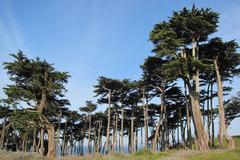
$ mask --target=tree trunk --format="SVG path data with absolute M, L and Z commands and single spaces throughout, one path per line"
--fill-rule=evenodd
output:
M 213 108 L 213 83 L 211 83 L 211 96 L 209 97 L 211 97 L 210 101 L 211 115 L 211 130 L 212 128 L 211 133 L 212 131 L 211 138 L 211 146 L 214 147 L 215 146 L 214 137 L 214 115 L 213 111 L 214 113 Z
M 159 135 L 159 131 L 160 127 L 162 124 L 162 119 L 158 121 L 155 133 L 154 138 L 153 144 L 152 147 L 153 152 L 154 150 L 155 152 L 157 148 L 156 147 L 158 141 Z M 162 108 L 162 107 L 161 106 L 161 108 Z
M 122 105 L 121 112 L 121 152 L 123 152 L 123 142 L 124 132 L 123 128 L 124 130 L 124 108 Z
M 181 131 L 181 135 L 182 143 L 182 147 L 185 148 L 185 131 L 183 127 L 183 122 L 182 115 L 182 111 L 179 107 L 179 116 Z
M 197 146 L 199 150 L 205 150 L 209 148 L 208 143 L 208 137 L 203 125 L 202 116 L 200 109 L 199 102 L 200 87 L 199 80 L 199 69 L 196 69 L 196 72 L 194 76 L 193 77 L 193 88 L 189 88 L 190 96 L 191 100 L 191 104 L 193 116 L 193 118 L 195 126 L 195 133 L 197 140 Z M 192 55 L 194 59 L 198 60 L 198 46 L 197 48 L 198 39 L 193 38 L 192 41 Z
M 97 153 L 98 148 L 97 147 L 97 139 L 96 130 L 96 126 L 94 129 L 94 153 Z
M 177 122 L 177 147 L 179 150 L 180 146 L 179 147 L 180 143 L 180 139 L 179 136 L 180 138 L 179 133 L 180 135 L 179 128 L 179 122 Z
M 61 110 L 59 115 L 58 119 L 59 117 L 58 121 L 59 125 L 58 123 L 57 134 L 57 138 L 56 143 L 57 141 L 56 145 L 57 143 L 56 147 L 57 145 L 57 154 L 59 152 L 58 149 L 59 151 L 60 142 L 59 138 L 61 129 L 61 122 L 62 112 Z M 61 146 L 60 148 L 60 154 L 61 152 Z
M 34 129 L 33 138 L 33 145 L 32 152 L 35 152 L 36 150 L 36 130 L 38 129 Z
M 210 87 L 211 83 L 209 81 L 207 89 L 207 122 L 208 134 L 208 138 L 211 139 L 210 128 L 210 115 L 209 112 L 210 114 L 209 103 L 210 99 L 209 95 L 210 93 Z
M 111 105 L 111 90 L 109 90 L 108 101 L 109 106 L 108 109 L 108 115 L 107 130 L 106 145 L 106 153 L 108 153 L 110 148 L 109 149 L 110 144 L 109 143 L 109 138 L 110 126 L 111 118 L 110 120 L 111 114 L 111 109 L 110 111 Z
M 44 130 L 45 129 L 41 128 L 40 137 L 41 141 L 40 139 L 40 152 L 43 156 L 44 154 Z
M 82 142 L 82 151 L 81 152 L 83 156 L 84 153 L 84 138 L 86 137 L 83 137 Z
M 136 131 L 136 135 L 135 138 L 136 136 L 135 141 L 135 151 L 138 151 L 138 131 Z
M 0 145 L 0 147 L 1 151 L 4 147 L 5 131 L 5 127 L 6 129 L 5 124 L 5 122 L 1 132 Z
M 145 138 L 145 142 L 144 146 L 147 150 L 148 146 L 148 109 L 146 103 L 145 92 L 145 88 L 143 88 L 143 104 L 144 118 L 144 124 Z
M 132 112 L 131 123 L 131 153 L 135 152 L 134 151 L 134 116 Z M 132 111 L 133 113 L 133 110 Z
M 102 125 L 101 127 L 101 121 L 99 121 L 99 127 L 98 125 L 99 129 L 98 127 L 98 133 L 97 146 L 97 153 L 99 153 L 100 145 L 100 139 L 101 133 L 101 129 Z
M 132 153 L 132 149 L 131 140 L 131 131 L 128 136 L 128 149 L 129 153 Z
M 62 150 L 61 148 L 62 154 L 60 155 L 65 155 L 65 152 L 66 148 L 65 150 L 66 146 L 66 136 L 67 122 L 68 122 L 67 119 L 64 125 L 63 137 L 62 148 Z
M 113 120 L 114 120 L 113 123 L 114 128 L 113 129 L 113 133 L 112 138 L 113 136 L 112 140 L 113 138 L 112 143 L 112 152 L 115 152 L 115 148 L 116 136 L 116 113 L 114 113 Z
M 89 153 L 87 154 L 91 154 L 91 116 L 89 113 L 89 125 L 88 138 L 88 147 L 86 148 L 88 148 L 87 152 Z
M 163 124 L 164 128 L 163 130 L 164 134 L 163 134 L 164 136 L 162 140 L 163 142 L 163 150 L 165 151 L 169 149 L 167 143 L 167 139 L 168 135 L 167 137 L 168 131 L 168 119 L 167 114 L 168 116 L 167 109 L 165 103 L 165 83 L 163 86 L 164 90 L 163 88 L 162 99 L 163 100 L 161 100 L 163 104 L 164 108 L 162 109 L 164 109 L 163 114 Z
M 118 118 L 117 114 L 115 114 L 116 116 L 115 126 L 116 126 L 115 137 L 115 141 L 116 147 L 115 145 L 115 150 L 117 150 L 117 139 L 118 125 Z
M 209 149 L 208 142 L 208 137 L 206 132 L 205 131 L 202 121 L 202 117 L 199 104 L 198 95 L 197 95 L 191 91 L 190 92 L 191 104 L 192 108 L 193 118 L 195 126 L 195 133 L 197 141 L 197 148 L 200 150 L 204 150 Z
M 48 137 L 48 151 L 47 155 L 48 159 L 52 160 L 55 159 L 56 159 L 55 144 L 55 131 L 54 126 L 53 124 L 49 124 L 47 125 Z
M 217 56 L 214 60 L 215 72 L 216 70 L 217 86 L 218 90 L 217 91 L 218 98 L 219 116 L 219 124 L 218 139 L 220 146 L 222 146 L 222 142 L 223 136 L 226 138 L 228 145 L 228 149 L 235 149 L 234 141 L 231 136 L 228 135 L 227 130 L 225 118 L 225 113 L 223 103 L 223 87 L 220 73 L 219 72 L 219 68 L 217 63 L 218 59 L 218 57 Z
M 161 100 L 160 118 L 157 125 L 154 138 L 153 145 L 153 151 L 156 151 L 156 144 L 158 143 L 158 139 L 160 126 L 162 126 L 162 146 L 161 146 L 164 151 L 166 149 L 165 142 L 166 131 L 167 131 L 165 127 L 167 127 L 166 122 L 166 114 L 165 99 L 165 92 L 163 88 L 161 91 L 162 92 L 160 96 Z

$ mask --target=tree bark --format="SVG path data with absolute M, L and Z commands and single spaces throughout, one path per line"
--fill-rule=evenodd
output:
M 121 112 L 121 152 L 123 152 L 123 142 L 124 132 L 123 128 L 124 130 L 124 108 L 122 105 Z
M 109 90 L 108 101 L 109 106 L 108 109 L 108 115 L 107 130 L 106 145 L 106 153 L 108 153 L 110 148 L 109 149 L 110 144 L 109 143 L 109 138 L 110 126 L 111 118 L 110 120 L 111 113 L 111 109 L 110 111 L 111 107 L 111 90 Z
M 205 131 L 202 120 L 202 115 L 200 110 L 199 101 L 200 88 L 199 79 L 199 69 L 196 69 L 196 72 L 194 76 L 193 77 L 193 89 L 191 86 L 189 89 L 191 101 L 191 105 L 192 109 L 194 123 L 195 125 L 195 129 L 196 133 L 195 133 L 197 140 L 197 146 L 199 150 L 205 150 L 209 148 L 208 143 L 208 137 L 206 132 Z M 194 59 L 198 60 L 198 52 L 197 41 L 198 39 L 193 38 L 192 41 L 192 55 Z
M 91 154 L 91 115 L 90 114 L 88 115 L 89 121 L 89 125 L 88 138 L 88 151 L 87 149 L 88 154 Z
M 228 144 L 228 149 L 235 149 L 234 141 L 231 136 L 228 135 L 227 130 L 225 117 L 225 113 L 223 103 L 223 87 L 221 77 L 219 70 L 218 63 L 217 64 L 218 58 L 217 56 L 214 60 L 214 64 L 216 73 L 217 85 L 218 104 L 219 110 L 219 123 L 218 140 L 221 147 L 222 145 L 223 135 L 226 139 Z
M 144 146 L 147 150 L 148 146 L 148 111 L 146 103 L 145 90 L 145 88 L 143 88 L 143 103 L 144 117 L 144 124 L 145 138 L 145 142 Z
M 100 146 L 100 142 L 101 130 L 102 126 L 101 125 L 101 121 L 99 121 L 99 123 L 98 128 L 99 126 L 98 131 L 97 145 L 97 153 L 99 153 Z
M 209 104 L 210 99 L 209 94 L 210 96 L 210 87 L 211 83 L 209 81 L 207 89 L 207 122 L 208 134 L 208 138 L 211 139 L 210 128 L 210 113 L 209 115 L 210 111 Z
M 197 148 L 200 150 L 204 150 L 209 149 L 208 142 L 208 137 L 206 132 L 205 131 L 202 121 L 202 117 L 199 104 L 198 95 L 197 95 L 191 91 L 190 92 L 191 104 L 192 108 L 193 118 L 195 126 L 195 133 L 197 141 Z
M 165 98 L 165 93 L 164 86 L 161 90 L 161 92 L 162 92 L 160 96 L 161 102 L 160 117 L 160 118 L 157 125 L 154 138 L 153 145 L 153 150 L 156 151 L 156 144 L 158 143 L 159 131 L 161 125 L 162 127 L 162 146 L 161 146 L 164 151 L 166 148 L 165 139 L 166 135 L 166 131 L 167 131 L 165 127 L 167 127 L 166 113 Z
M 136 136 L 135 141 L 135 151 L 138 151 L 138 132 L 137 130 L 135 134 L 136 134 L 135 138 Z
M 54 126 L 53 124 L 49 124 L 48 126 L 47 124 L 48 136 L 48 151 L 47 155 L 48 159 L 52 160 L 55 159 L 56 159 L 55 146 L 55 131 Z
M 40 152 L 43 156 L 44 152 L 44 130 L 45 129 L 41 128 L 40 135 Z
M 131 123 L 131 153 L 135 152 L 134 151 L 134 115 L 132 112 Z M 132 111 L 133 113 L 133 110 Z
M 182 146 L 184 149 L 185 147 L 185 131 L 183 127 L 183 125 L 182 112 L 180 108 L 179 109 L 179 116 L 180 122 L 181 132 Z
M 213 103 L 213 83 L 211 83 L 211 90 L 210 95 L 211 93 L 210 98 L 211 96 L 210 101 L 211 115 L 210 113 L 211 117 L 210 120 L 211 118 L 211 146 L 214 147 L 215 146 L 214 137 L 214 118 Z
M 32 152 L 35 152 L 36 148 L 36 130 L 38 129 L 34 129 L 33 138 L 33 145 Z

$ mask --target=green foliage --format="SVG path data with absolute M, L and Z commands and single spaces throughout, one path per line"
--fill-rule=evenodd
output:
M 194 4 L 192 8 L 193 9 L 187 9 L 185 6 L 182 10 L 178 11 L 174 11 L 172 16 L 169 20 L 170 26 L 175 32 L 178 35 L 176 36 L 185 40 L 183 41 L 187 44 L 191 43 L 193 39 L 200 42 L 208 40 L 207 39 L 209 34 L 216 32 L 217 25 L 218 23 L 219 15 L 217 12 L 213 12 L 210 8 L 205 8 L 207 9 L 201 8 L 202 9 L 196 8 Z
M 221 38 L 217 37 L 216 37 L 209 40 L 208 43 L 200 45 L 199 48 L 200 54 L 201 52 L 200 58 L 203 59 L 207 59 L 210 61 L 207 63 L 213 63 L 213 60 L 216 59 L 217 61 L 220 73 L 223 80 L 231 80 L 229 79 L 236 75 L 239 75 L 240 71 L 239 67 L 238 67 L 240 64 L 240 54 L 237 53 L 237 48 L 239 47 L 235 40 L 224 42 Z M 215 77 L 215 72 L 211 74 L 213 74 L 213 77 Z
M 155 25 L 153 30 L 151 31 L 150 36 L 150 40 L 155 46 L 153 50 L 152 51 L 156 53 L 161 57 L 167 56 L 168 57 L 176 57 L 178 56 L 176 52 L 179 48 L 181 46 L 183 46 L 183 42 L 182 39 L 178 38 L 176 33 L 171 27 L 170 29 L 170 24 L 165 21 Z
M 38 58 L 34 59 L 28 59 L 20 50 L 16 55 L 10 55 L 14 58 L 14 62 L 7 62 L 3 63 L 8 75 L 10 75 L 10 79 L 13 83 L 13 85 L 9 85 L 3 89 L 10 100 L 15 101 L 24 101 L 30 105 L 34 105 L 31 103 L 35 102 L 39 103 L 43 92 L 46 92 L 48 98 L 52 100 L 56 100 L 57 96 L 62 97 L 64 91 L 66 91 L 64 85 L 67 81 L 69 74 L 66 72 L 62 72 L 56 71 L 52 64 L 47 63 L 44 59 L 43 61 Z
M 225 103 L 225 111 L 226 119 L 229 126 L 231 122 L 235 119 L 240 117 L 240 93 L 238 93 L 238 95 L 234 97 L 233 97 L 228 101 Z
M 14 103 L 20 103 L 24 102 L 35 109 L 40 105 L 43 95 L 46 95 L 46 104 L 43 106 L 45 110 L 45 115 L 56 114 L 62 106 L 69 104 L 68 100 L 64 100 L 59 98 L 63 97 L 66 90 L 64 86 L 69 76 L 68 72 L 62 72 L 56 71 L 52 64 L 50 64 L 44 60 L 40 60 L 39 58 L 33 59 L 29 59 L 20 51 L 16 54 L 10 55 L 14 58 L 14 62 L 5 62 L 3 67 L 7 70 L 7 74 L 10 75 L 10 80 L 14 83 L 4 88 L 4 90 L 8 101 Z
M 80 111 L 88 113 L 88 114 L 94 112 L 96 110 L 97 106 L 96 104 L 92 103 L 92 101 L 86 101 L 86 106 L 85 107 L 81 107 L 80 110 Z

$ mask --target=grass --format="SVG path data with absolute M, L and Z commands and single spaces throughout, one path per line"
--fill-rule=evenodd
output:
M 127 160 L 180 160 L 240 160 L 240 136 L 234 136 L 235 145 L 236 149 L 234 150 L 228 150 L 223 148 L 215 147 L 219 149 L 211 149 L 207 151 L 187 150 L 170 150 L 166 152 L 153 152 L 149 150 L 144 149 L 137 152 L 133 154 L 129 154 L 113 153 L 106 155 L 88 155 L 84 157 L 75 156 L 71 157 L 70 156 L 62 157 L 58 157 L 58 159 L 65 160 Z M 38 154 L 34 153 L 14 152 L 0 151 L 0 160 L 45 160 L 43 159 L 45 158 Z
M 9 152 L 4 150 L 0 150 L 0 160 L 44 160 L 44 157 L 41 155 L 36 153 L 24 152 Z
M 239 160 L 240 158 L 240 136 L 234 136 L 235 145 L 236 149 L 235 150 L 231 150 L 221 149 L 210 150 L 206 152 L 203 152 L 197 153 L 193 155 L 188 157 L 188 160 Z

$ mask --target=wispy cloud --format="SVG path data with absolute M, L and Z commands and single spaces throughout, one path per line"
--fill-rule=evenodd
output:
M 12 8 L 12 4 L 11 1 L 4 1 L 2 5 L 2 13 L 1 15 L 5 17 L 1 17 L 0 15 L 0 47 L 1 45 L 0 53 L 3 54 L 9 54 L 5 52 L 12 52 L 18 50 L 22 50 L 27 53 L 29 53 L 29 49 L 25 43 L 24 38 L 24 34 L 22 31 L 21 26 L 16 19 Z
M 15 15 L 13 11 L 11 1 L 6 0 L 8 1 L 1 1 L 0 12 L 0 75 L 1 79 L 0 84 L 0 98 L 6 97 L 5 96 L 2 88 L 6 86 L 9 82 L 8 77 L 3 69 L 2 62 L 7 61 L 10 57 L 7 55 L 10 53 L 14 53 L 18 50 L 22 50 L 27 54 L 29 55 L 29 49 L 25 43 L 24 39 L 24 35 L 21 28 L 20 24 L 16 21 Z

